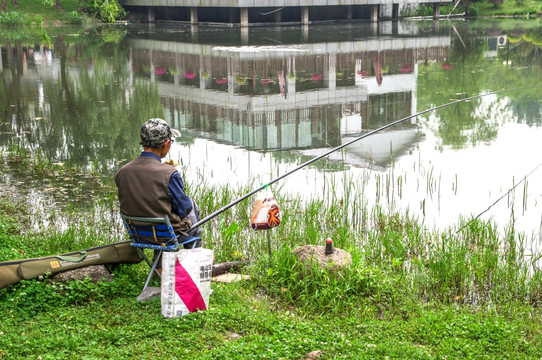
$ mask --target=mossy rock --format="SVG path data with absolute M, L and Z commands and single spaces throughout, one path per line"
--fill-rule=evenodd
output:
M 320 268 L 335 272 L 342 270 L 349 266 L 352 262 L 351 254 L 341 249 L 335 248 L 333 253 L 329 255 L 325 255 L 325 246 L 313 245 L 303 245 L 294 249 L 294 253 L 300 263 L 308 266 L 312 266 L 315 264 Z

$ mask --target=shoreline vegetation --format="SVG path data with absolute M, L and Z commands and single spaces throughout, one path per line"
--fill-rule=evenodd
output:
M 99 1 L 87 0 L 43 0 L 13 1 L 3 0 L 0 12 L 0 26 L 27 25 L 34 25 L 40 27 L 59 26 L 63 24 L 112 23 L 126 19 L 129 15 L 116 0 Z M 462 1 L 457 6 L 453 3 L 440 7 L 440 18 L 450 17 L 481 18 L 519 17 L 524 18 L 539 18 L 542 14 L 542 0 L 484 0 L 480 1 Z M 420 5 L 416 11 L 400 14 L 406 18 L 432 18 L 433 8 L 430 6 Z
M 528 249 L 528 240 L 509 226 L 504 234 L 499 234 L 492 223 L 470 219 L 459 219 L 456 228 L 462 231 L 425 229 L 417 220 L 389 209 L 367 208 L 358 198 L 314 199 L 304 203 L 276 193 L 283 215 L 282 225 L 270 231 L 256 232 L 248 228 L 251 209 L 250 201 L 242 202 L 202 228 L 205 246 L 215 251 L 216 261 L 251 260 L 241 272 L 250 276 L 250 280 L 231 284 L 212 283 L 210 310 L 168 320 L 162 318 L 159 298 L 139 304 L 136 299 L 146 276 L 146 264 L 122 265 L 111 269 L 115 279 L 111 282 L 77 281 L 57 284 L 49 279 L 27 280 L 0 290 L 3 318 L 0 328 L 0 358 L 69 359 L 75 354 L 82 359 L 107 358 L 124 359 L 143 358 L 216 359 L 305 359 L 311 353 L 321 359 L 459 359 L 540 359 L 542 355 L 542 273 L 539 267 L 541 254 Z M 0 150 L 2 174 L 17 174 L 47 184 L 47 193 L 94 194 L 90 199 L 91 206 L 84 206 L 83 200 L 47 209 L 39 208 L 27 198 L 6 194 L 0 197 L 0 261 L 57 254 L 125 240 L 119 218 L 114 186 L 110 178 L 93 169 L 82 169 L 69 164 L 50 163 L 44 157 L 16 147 Z M 293 255 L 293 248 L 305 244 L 321 244 L 325 237 L 333 238 L 335 247 L 351 252 L 354 264 L 339 275 L 316 269 L 303 269 Z M 203 214 L 212 213 L 248 190 L 186 184 L 188 192 L 196 198 Z M 358 223 L 339 221 L 348 216 L 356 216 Z

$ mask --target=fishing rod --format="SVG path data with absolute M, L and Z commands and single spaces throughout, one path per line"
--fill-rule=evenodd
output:
M 267 183 L 240 197 L 193 224 L 189 231 L 194 229 L 207 222 L 221 213 L 272 184 L 286 177 L 310 164 L 327 156 L 332 153 L 367 137 L 405 121 L 436 110 L 456 104 L 491 95 L 519 90 L 540 87 L 538 86 L 533 86 L 531 87 L 525 87 L 508 89 L 484 93 L 462 99 L 460 99 L 431 108 L 400 119 L 364 134 L 336 147 L 300 165 L 284 174 L 273 179 Z
M 467 227 L 472 223 L 478 219 L 487 212 L 499 202 L 517 188 L 521 183 L 525 182 L 530 175 L 531 175 L 542 166 L 542 163 L 540 163 L 527 174 L 517 183 L 490 205 L 483 211 L 478 214 L 478 215 L 474 217 L 464 225 L 456 231 L 456 234 L 461 232 L 461 231 Z

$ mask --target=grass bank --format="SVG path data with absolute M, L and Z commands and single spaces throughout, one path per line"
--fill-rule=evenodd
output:
M 136 301 L 146 273 L 145 264 L 119 266 L 113 270 L 114 281 L 98 283 L 79 281 L 61 284 L 45 279 L 24 281 L 0 291 L 3 319 L 0 325 L 0 358 L 71 359 L 75 353 L 81 359 L 107 358 L 250 359 L 305 359 L 310 352 L 320 352 L 320 359 L 445 359 L 539 359 L 542 355 L 542 282 L 540 270 L 535 266 L 540 256 L 525 253 L 525 238 L 511 230 L 500 236 L 492 224 L 478 221 L 458 221 L 459 231 L 428 231 L 408 216 L 381 209 L 367 209 L 354 183 L 346 198 L 314 199 L 308 202 L 278 197 L 284 215 L 282 225 L 270 232 L 254 232 L 247 227 L 251 204 L 246 200 L 203 228 L 204 245 L 215 250 L 218 262 L 246 257 L 251 265 L 243 270 L 252 280 L 231 284 L 213 283 L 209 310 L 174 319 L 162 319 L 158 298 L 141 304 Z M 116 214 L 118 210 L 109 179 L 97 173 L 82 177 L 86 172 L 73 166 L 48 164 L 41 156 L 33 157 L 22 149 L 12 148 L 3 152 L 2 173 L 21 173 L 27 181 L 38 178 L 59 193 L 76 179 L 74 191 L 85 183 L 100 184 L 101 199 L 92 201 L 96 206 L 57 206 L 39 211 L 46 216 L 40 217 L 26 199 L 13 195 L 0 197 L 0 261 L 78 250 L 123 239 Z M 353 265 L 339 277 L 323 271 L 316 271 L 305 277 L 291 251 L 298 244 L 319 244 L 329 235 L 337 245 L 353 255 Z M 197 199 L 204 215 L 244 193 L 246 189 L 229 189 L 200 186 L 197 191 L 189 185 L 188 192 Z M 352 217 L 358 221 L 337 221 Z
M 520 17 L 525 18 L 534 17 L 538 17 L 542 15 L 542 0 L 505 0 L 498 4 L 498 0 L 492 2 L 484 0 L 482 1 L 470 2 L 468 18 L 485 17 Z M 441 6 L 440 11 L 441 16 L 448 16 L 465 14 L 465 9 L 464 2 L 460 2 L 459 6 L 455 6 L 456 0 L 449 5 Z M 415 16 L 422 15 L 431 18 L 433 10 L 431 6 L 425 6 L 421 5 L 418 10 Z
M 17 5 L 13 5 L 11 1 L 8 1 L 7 8 L 9 12 L 17 12 L 21 15 L 25 15 L 30 19 L 34 19 L 38 18 L 43 20 L 43 26 L 51 26 L 60 25 L 60 23 L 65 21 L 67 14 L 77 10 L 80 6 L 78 0 L 61 0 L 61 10 L 49 5 L 44 4 L 42 0 L 29 0 L 27 1 L 19 1 Z
M 501 4 L 497 4 L 484 0 L 483 1 L 471 2 L 469 12 L 471 17 L 497 17 L 506 16 L 534 17 L 542 15 L 542 0 L 506 0 Z M 14 5 L 8 0 L 8 12 L 15 11 L 22 15 L 26 15 L 30 19 L 43 19 L 44 26 L 55 25 L 65 22 L 70 13 L 77 10 L 80 6 L 79 0 L 61 0 L 61 10 L 48 5 L 44 5 L 42 0 L 26 0 Z M 440 11 L 442 15 L 447 15 L 453 12 L 453 14 L 463 14 L 465 10 L 462 3 L 457 7 L 450 5 L 442 6 Z M 410 14 L 403 14 L 403 16 L 432 16 L 432 7 L 421 6 L 419 10 Z

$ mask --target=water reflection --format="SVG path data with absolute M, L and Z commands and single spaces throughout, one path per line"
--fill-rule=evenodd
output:
M 229 46 L 191 42 L 193 36 L 185 42 L 174 40 L 164 40 L 162 32 L 149 34 L 144 38 L 129 39 L 131 67 L 135 76 L 156 83 L 168 120 L 194 137 L 202 137 L 252 150 L 295 150 L 334 147 L 343 143 L 352 137 L 377 128 L 390 122 L 416 113 L 416 94 L 418 63 L 441 61 L 448 56 L 450 36 L 438 32 L 415 34 L 413 25 L 406 34 L 381 38 L 369 37 L 358 39 L 350 33 L 352 40 L 312 43 L 293 43 L 268 46 L 261 45 Z M 374 164 L 384 167 L 390 162 L 390 142 L 394 139 L 394 158 L 415 144 L 420 138 L 413 123 L 405 123 L 386 134 L 375 137 L 375 141 L 365 143 L 364 148 L 354 147 L 350 148 L 358 165 L 367 163 L 368 155 Z M 296 33 L 304 31 L 299 29 L 282 32 L 286 39 L 296 39 Z M 367 34 L 359 32 L 360 38 Z
M 35 41 L 5 39 L 0 48 L 0 105 L 5 112 L 0 124 L 0 145 L 16 144 L 33 151 L 41 150 L 50 160 L 73 163 L 112 173 L 139 152 L 138 127 L 149 117 L 164 117 L 184 132 L 180 144 L 176 143 L 171 156 L 183 165 L 189 181 L 233 182 L 266 181 L 323 152 L 391 122 L 454 99 L 507 88 L 538 85 L 540 78 L 540 27 L 535 23 L 431 23 L 401 21 L 370 24 L 234 29 L 168 25 L 148 27 L 103 28 L 97 33 L 82 33 L 77 36 L 57 35 L 51 47 Z M 401 207 L 415 209 L 423 217 L 444 225 L 455 222 L 458 215 L 486 203 L 510 187 L 512 180 L 526 174 L 535 166 L 524 153 L 514 155 L 511 166 L 494 165 L 480 174 L 481 164 L 493 164 L 496 155 L 519 150 L 527 134 L 535 135 L 541 120 L 540 90 L 531 88 L 457 105 L 401 124 L 351 146 L 288 180 L 287 188 L 294 193 L 322 194 L 337 179 L 324 176 L 323 171 L 359 181 L 369 194 L 377 194 L 370 202 L 401 203 Z M 538 228 L 541 218 L 536 206 L 540 192 L 529 186 L 528 202 L 534 202 L 530 229 Z M 502 219 L 509 220 L 510 210 L 504 208 Z M 517 133 L 516 143 L 506 135 Z

